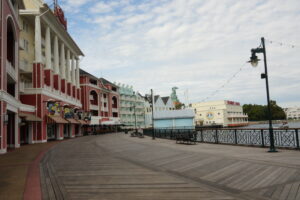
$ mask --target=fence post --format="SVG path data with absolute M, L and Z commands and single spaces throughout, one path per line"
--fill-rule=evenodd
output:
M 299 150 L 300 149 L 299 144 L 299 134 L 298 129 L 295 129 L 296 137 L 296 141 L 297 147 L 295 148 Z
M 201 142 L 204 142 L 203 137 L 203 129 L 200 129 Z
M 216 132 L 215 143 L 218 144 L 218 129 L 216 129 Z
M 234 130 L 235 140 L 235 144 L 239 144 L 237 142 L 237 129 Z
M 262 144 L 262 148 L 263 147 L 265 146 L 264 142 L 264 138 L 263 129 L 261 129 L 261 138 L 262 142 L 261 140 Z

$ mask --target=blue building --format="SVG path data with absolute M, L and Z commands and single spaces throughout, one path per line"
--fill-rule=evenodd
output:
M 159 128 L 178 129 L 193 129 L 195 128 L 194 117 L 195 119 L 195 114 L 194 110 L 190 109 L 186 109 L 182 110 L 173 110 L 155 111 L 154 114 L 154 128 Z

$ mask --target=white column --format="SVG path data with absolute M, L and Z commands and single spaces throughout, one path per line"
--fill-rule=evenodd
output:
M 65 56 L 65 52 L 64 43 L 61 43 L 60 59 L 60 66 L 61 78 L 64 79 L 66 78 L 66 65 L 65 61 L 66 63 Z
M 80 73 L 79 62 L 79 58 L 76 58 L 76 84 L 77 88 L 80 88 Z
M 68 49 L 67 51 L 66 66 L 66 78 L 68 82 L 71 82 L 70 77 L 70 52 Z
M 75 79 L 76 81 L 75 76 L 75 58 L 73 54 L 72 56 L 71 70 L 72 76 L 71 74 L 72 79 L 70 80 L 72 80 L 72 84 L 75 85 L 76 85 L 76 83 Z
M 35 19 L 35 61 L 36 63 L 40 63 L 42 62 L 42 58 L 41 43 L 41 29 L 40 16 L 36 16 Z
M 55 74 L 59 74 L 59 51 L 58 42 L 58 38 L 55 34 L 54 41 L 54 72 Z
M 51 61 L 51 40 L 50 29 L 47 25 L 46 32 L 46 37 L 45 41 L 46 39 L 45 43 L 46 41 L 45 47 L 45 51 L 46 61 L 45 65 L 46 69 L 50 69 L 52 68 Z

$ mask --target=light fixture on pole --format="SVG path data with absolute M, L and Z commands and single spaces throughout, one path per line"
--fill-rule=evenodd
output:
M 264 59 L 264 65 L 265 73 L 262 73 L 261 75 L 261 79 L 265 79 L 266 81 L 266 90 L 267 96 L 268 114 L 269 128 L 270 146 L 269 152 L 277 152 L 277 151 L 274 144 L 274 136 L 272 124 L 272 117 L 270 100 L 269 89 L 268 76 L 266 56 L 265 41 L 263 37 L 261 39 L 261 44 L 258 48 L 252 49 L 251 50 L 251 54 L 250 61 L 247 61 L 254 67 L 256 67 L 258 65 L 258 61 L 260 60 L 256 55 L 256 53 L 263 53 Z

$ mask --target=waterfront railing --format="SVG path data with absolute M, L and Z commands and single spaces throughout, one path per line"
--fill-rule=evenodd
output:
M 269 129 L 261 128 L 254 128 L 250 129 L 246 128 L 220 128 L 212 129 L 208 128 L 186 129 L 174 129 L 162 128 L 156 129 L 144 129 L 144 134 L 149 136 L 153 136 L 153 134 L 158 138 L 162 138 L 174 140 L 176 139 L 176 134 L 189 133 L 197 133 L 197 142 L 221 144 L 246 145 L 251 146 L 257 146 L 266 147 L 270 145 Z M 300 128 L 290 128 L 286 129 L 274 128 L 273 130 L 275 142 L 275 146 L 278 147 L 300 149 L 300 143 L 299 136 Z

